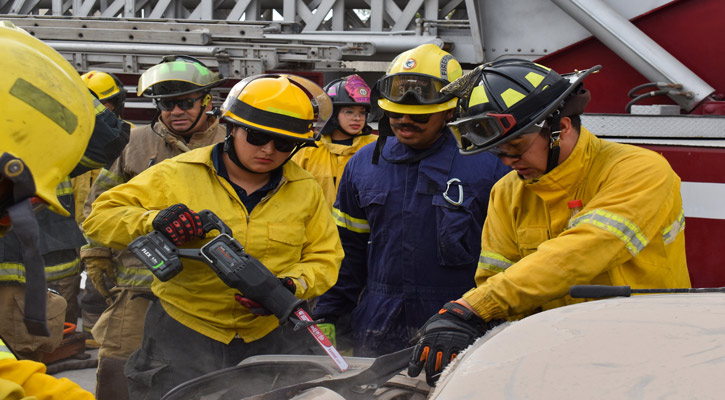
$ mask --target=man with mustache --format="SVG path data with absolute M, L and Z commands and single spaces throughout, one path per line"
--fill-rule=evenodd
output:
M 438 90 L 462 75 L 461 66 L 453 56 L 432 44 L 425 44 L 402 53 L 393 60 L 384 76 L 375 85 L 370 102 L 386 113 L 379 122 L 379 138 L 375 145 L 368 145 L 356 153 L 345 167 L 333 211 L 345 252 L 337 284 L 320 298 L 313 314 L 329 323 L 321 326 L 331 332 L 340 318 L 350 316 L 354 356 L 377 356 L 405 348 L 426 319 L 447 301 L 447 294 L 459 296 L 473 280 L 480 250 L 480 235 L 488 203 L 489 193 L 494 183 L 510 170 L 491 154 L 462 158 L 446 125 L 453 117 L 456 101 L 451 95 L 442 95 Z

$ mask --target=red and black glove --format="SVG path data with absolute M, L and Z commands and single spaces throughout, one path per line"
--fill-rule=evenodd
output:
M 472 311 L 457 302 L 452 301 L 445 304 L 439 313 L 430 318 L 418 332 L 417 341 L 409 362 L 408 375 L 415 378 L 425 368 L 427 383 L 431 386 L 435 386 L 436 382 L 445 368 L 457 355 L 490 329 L 504 321 L 498 320 L 486 322 Z
M 249 309 L 252 314 L 256 316 L 266 316 L 274 314 L 268 310 L 261 304 L 255 301 L 238 293 L 234 295 L 236 301 L 243 306 Z M 296 291 L 296 285 L 293 278 L 288 277 L 283 278 L 279 278 L 283 286 L 287 289 L 294 295 Z
M 175 204 L 159 212 L 152 222 L 153 228 L 162 233 L 177 246 L 181 246 L 186 242 L 198 238 L 203 238 L 205 234 L 202 228 L 203 224 L 200 217 L 196 212 L 189 210 L 187 206 L 183 204 Z

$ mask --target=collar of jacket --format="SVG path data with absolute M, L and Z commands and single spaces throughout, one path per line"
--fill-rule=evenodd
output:
M 525 186 L 535 192 L 545 201 L 557 200 L 562 192 L 575 194 L 577 188 L 586 180 L 590 169 L 592 160 L 600 150 L 601 142 L 590 132 L 586 128 L 582 127 L 576 145 L 569 157 L 550 172 L 538 178 L 534 178 L 523 181 Z
M 157 124 L 153 128 L 153 130 L 169 144 L 177 147 L 184 152 L 190 151 L 190 147 L 193 148 L 195 142 L 213 133 L 219 123 L 218 119 L 212 117 L 208 117 L 207 121 L 209 124 L 206 130 L 193 133 L 188 143 L 183 138 L 183 137 L 173 132 L 159 119 Z
M 221 145 L 219 144 L 209 145 L 183 154 L 176 157 L 175 160 L 179 162 L 193 164 L 203 164 L 216 173 L 212 158 L 212 153 L 214 146 Z M 299 181 L 309 179 L 313 179 L 312 175 L 294 163 L 286 162 L 283 167 L 283 182 L 288 181 Z

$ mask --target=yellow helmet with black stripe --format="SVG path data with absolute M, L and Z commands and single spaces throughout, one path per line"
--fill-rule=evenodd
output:
M 78 163 L 85 151 L 95 124 L 93 97 L 74 68 L 61 55 L 44 43 L 9 23 L 4 22 L 0 24 L 0 68 L 3 72 L 0 82 L 0 102 L 3 116 L 0 120 L 0 180 L 5 191 L 0 193 L 0 200 L 3 206 L 36 195 L 53 207 L 54 211 L 69 215 L 56 197 L 56 188 Z
M 227 122 L 300 142 L 313 144 L 321 129 L 331 116 L 333 107 L 330 98 L 319 85 L 305 78 L 287 74 L 268 74 L 249 77 L 237 83 L 231 90 L 221 108 L 221 116 Z

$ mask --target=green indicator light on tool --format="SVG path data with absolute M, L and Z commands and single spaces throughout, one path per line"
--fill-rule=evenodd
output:
M 155 269 L 162 265 L 163 265 L 163 261 L 158 264 L 152 267 L 153 268 Z

